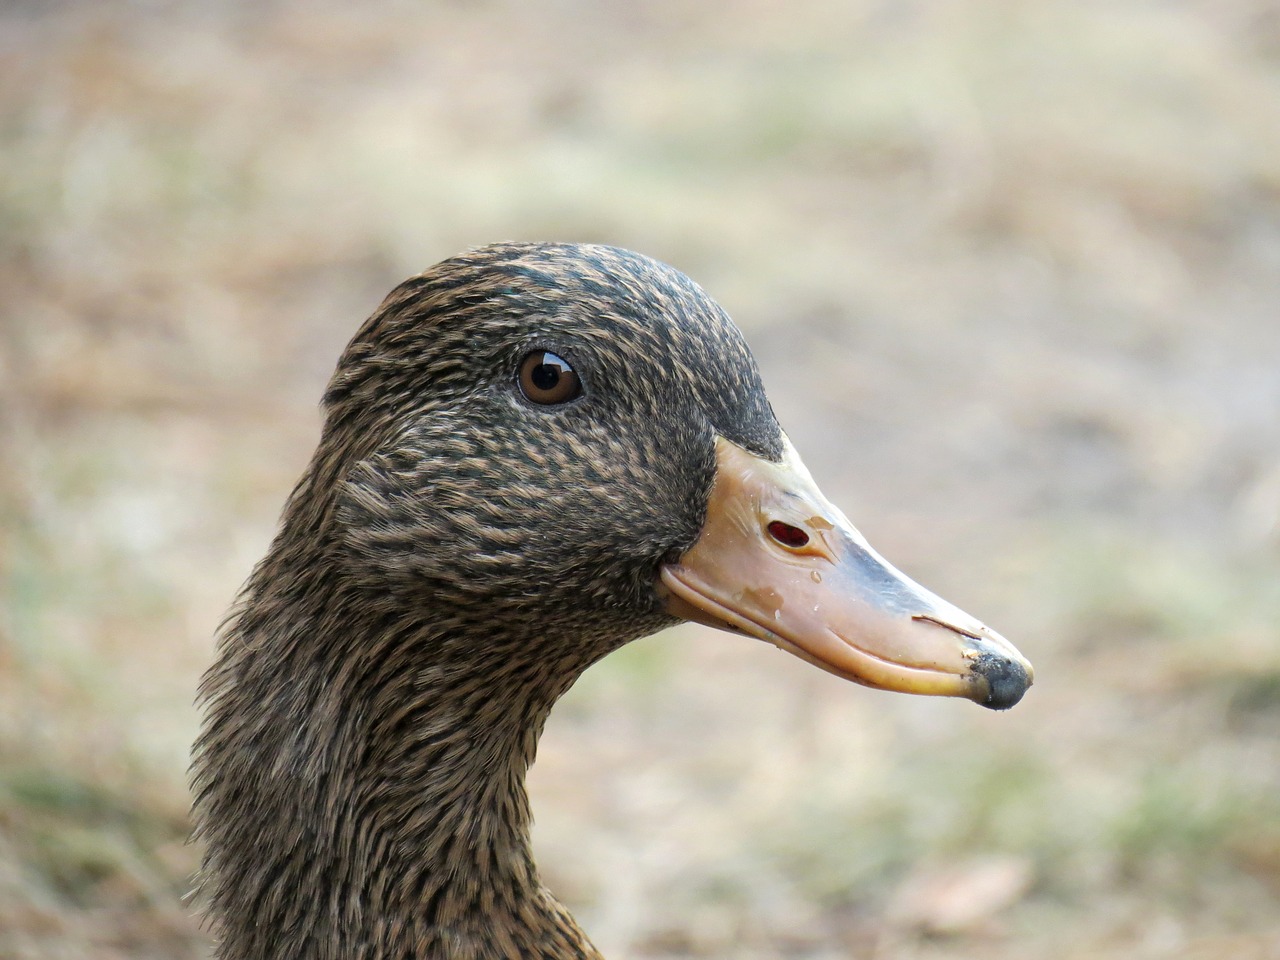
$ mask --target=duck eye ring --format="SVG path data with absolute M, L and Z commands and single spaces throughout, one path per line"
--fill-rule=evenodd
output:
M 566 360 L 551 351 L 537 350 L 527 354 L 521 362 L 517 379 L 521 392 L 531 402 L 542 405 L 564 404 L 581 394 L 581 383 L 577 374 Z

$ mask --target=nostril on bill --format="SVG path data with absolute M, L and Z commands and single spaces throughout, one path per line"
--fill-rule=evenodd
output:
M 777 542 L 789 548 L 797 549 L 808 544 L 810 537 L 804 530 L 782 521 L 774 520 L 767 525 L 768 532 Z
M 988 695 L 980 704 L 994 710 L 1006 710 L 1017 704 L 1022 698 L 1031 684 L 1031 679 L 1026 669 L 1022 663 L 991 653 L 982 653 L 974 663 L 973 672 L 986 679 L 988 686 Z

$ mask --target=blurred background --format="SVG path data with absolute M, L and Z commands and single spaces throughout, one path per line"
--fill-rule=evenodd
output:
M 190 902 L 185 767 L 198 720 L 191 701 L 220 617 L 271 536 L 278 510 L 318 438 L 318 397 L 341 347 L 394 283 L 470 245 L 512 238 L 603 241 L 640 250 L 688 272 L 732 313 L 753 344 L 778 414 L 823 487 L 892 562 L 1011 637 L 1037 665 L 1037 687 L 1009 714 L 851 687 L 761 644 L 690 627 L 638 642 L 590 671 L 553 714 L 531 782 L 542 872 L 608 956 L 643 958 L 1280 958 L 1280 9 L 1270 0 L 811 0 L 460 2 L 7 0 L 0 20 L 0 958 L 200 958 L 209 950 Z

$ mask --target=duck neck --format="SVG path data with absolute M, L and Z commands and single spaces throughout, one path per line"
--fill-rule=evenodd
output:
M 220 661 L 207 681 L 211 707 L 195 763 L 199 832 L 207 842 L 206 871 L 221 960 L 282 957 L 491 958 L 533 955 L 597 957 L 565 910 L 541 886 L 531 853 L 525 776 L 551 706 L 596 655 L 514 630 L 477 633 L 459 623 L 426 626 L 367 616 L 378 607 L 368 597 L 296 594 L 292 603 L 249 603 L 230 632 Z M 363 610 L 366 627 L 344 634 L 324 626 L 360 622 L 343 611 Z

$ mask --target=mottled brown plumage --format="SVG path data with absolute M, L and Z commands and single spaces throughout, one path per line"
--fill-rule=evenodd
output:
M 723 311 L 682 274 L 646 258 L 609 247 L 506 243 L 447 260 L 394 290 L 346 348 L 324 398 L 325 424 L 315 457 L 285 507 L 278 536 L 246 585 L 201 690 L 207 718 L 193 758 L 197 834 L 206 846 L 201 884 L 221 960 L 597 957 L 569 915 L 540 884 L 529 848 L 525 774 L 550 707 L 586 667 L 618 646 L 673 622 L 654 594 L 658 566 L 689 549 L 702 526 L 713 475 L 716 434 L 770 461 L 781 456 L 782 439 L 748 348 Z M 532 349 L 551 349 L 571 362 L 583 380 L 583 396 L 559 407 L 531 404 L 516 387 L 516 366 Z

